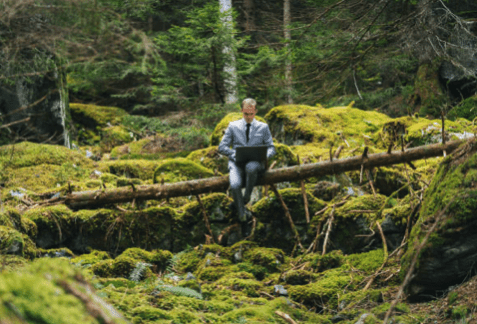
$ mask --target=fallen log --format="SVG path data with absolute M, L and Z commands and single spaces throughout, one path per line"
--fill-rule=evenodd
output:
M 306 178 L 337 174 L 349 171 L 360 170 L 363 164 L 365 169 L 403 163 L 433 157 L 442 156 L 444 151 L 449 154 L 466 141 L 450 141 L 445 144 L 434 144 L 416 147 L 403 151 L 386 152 L 368 155 L 364 162 L 361 155 L 347 158 L 270 170 L 263 174 L 257 181 L 257 186 L 289 181 L 298 181 Z M 63 202 L 72 209 L 95 208 L 108 204 L 142 200 L 159 200 L 182 196 L 194 196 L 199 194 L 226 191 L 229 185 L 229 179 L 228 174 L 220 177 L 216 177 L 172 183 L 135 186 L 134 190 L 128 187 L 111 189 L 104 189 L 92 191 L 74 192 L 67 194 Z

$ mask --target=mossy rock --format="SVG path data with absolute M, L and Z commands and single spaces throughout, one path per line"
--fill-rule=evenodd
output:
M 423 198 L 423 202 L 418 219 L 412 230 L 409 241 L 409 247 L 402 259 L 401 273 L 402 277 L 409 271 L 410 265 L 418 247 L 426 236 L 430 226 L 436 222 L 440 214 L 443 214 L 442 219 L 435 225 L 436 229 L 430 234 L 429 238 L 419 254 L 419 258 L 415 270 L 415 277 L 410 281 L 409 292 L 412 298 L 417 298 L 421 294 L 433 293 L 437 290 L 445 290 L 448 286 L 460 283 L 467 277 L 469 272 L 474 266 L 475 258 L 473 257 L 477 251 L 477 236 L 475 231 L 477 203 L 477 171 L 477 145 L 473 139 L 462 145 L 455 151 L 443 160 Z
M 110 159 L 136 159 L 159 160 L 167 158 L 181 157 L 185 157 L 190 153 L 186 151 L 177 151 L 173 146 L 171 149 L 170 145 L 173 144 L 172 146 L 177 145 L 177 139 L 172 138 L 169 136 L 161 134 L 156 134 L 156 135 L 143 138 L 136 141 L 130 141 L 125 144 L 112 148 L 110 155 Z
M 55 206 L 41 207 L 39 208 L 31 209 L 24 213 L 24 217 L 34 222 L 38 229 L 38 234 L 36 238 L 36 243 L 38 247 L 46 249 L 56 247 L 66 241 L 74 231 L 73 227 L 74 217 L 73 213 L 70 209 L 63 205 L 57 205 Z
M 239 120 L 243 118 L 243 114 L 241 112 L 238 112 L 234 113 L 230 113 L 225 116 L 216 126 L 210 138 L 210 146 L 218 146 L 220 143 L 226 130 L 229 125 L 229 123 L 235 121 Z M 255 118 L 258 121 L 263 122 L 267 122 L 261 117 L 256 115 Z
M 285 254 L 282 250 L 275 248 L 256 247 L 243 251 L 243 260 L 255 265 L 261 266 L 267 269 L 268 272 L 278 272 L 282 267 L 285 261 Z
M 286 272 L 282 275 L 281 280 L 290 285 L 305 285 L 313 281 L 317 276 L 313 272 L 302 269 L 292 270 L 294 269 L 291 270 Z
M 3 302 L 0 306 L 0 318 L 7 323 L 22 323 L 26 321 L 30 323 L 47 323 L 58 324 L 62 323 L 81 324 L 100 324 L 99 320 L 89 312 L 84 304 L 91 303 L 100 308 L 108 318 L 118 324 L 126 324 L 127 322 L 112 306 L 101 300 L 83 283 L 84 279 L 82 272 L 72 266 L 66 260 L 45 258 L 36 260 L 18 272 L 5 272 L 0 275 L 0 295 Z M 82 300 L 70 291 L 81 292 Z M 50 310 L 45 313 L 45 309 Z
M 357 284 L 354 279 L 353 279 L 348 275 L 338 269 L 333 269 L 325 272 L 314 282 L 304 285 L 289 286 L 287 290 L 292 300 L 302 303 L 308 306 L 327 305 L 327 307 L 331 307 L 336 308 L 338 304 L 338 297 L 342 292 L 345 287 L 352 287 Z
M 14 272 L 18 271 L 22 269 L 29 264 L 29 263 L 28 259 L 24 257 L 19 255 L 5 254 L 1 254 L 0 256 L 1 272 Z
M 413 96 L 411 105 L 419 108 L 420 115 L 424 116 L 428 115 L 436 117 L 440 117 L 440 111 L 438 107 L 442 106 L 447 102 L 447 97 L 439 82 L 438 70 L 439 68 L 437 62 L 433 62 L 420 65 L 418 69 L 414 86 L 415 92 Z
M 62 165 L 44 164 L 14 169 L 10 169 L 8 173 L 9 175 L 8 179 L 5 183 L 5 187 L 12 188 L 22 188 L 41 194 L 54 193 L 59 192 L 62 188 L 62 186 L 67 186 L 70 181 L 88 181 L 90 172 L 89 169 L 83 168 L 70 163 L 66 163 Z
M 464 118 L 470 121 L 473 121 L 477 116 L 477 95 L 475 95 L 465 99 L 456 106 L 451 109 L 447 114 L 447 118 L 451 120 L 455 120 L 459 118 Z
M 137 178 L 143 180 L 149 180 L 153 179 L 154 174 L 154 170 L 159 166 L 161 162 L 142 159 L 137 159 L 135 160 L 127 160 L 105 161 L 100 162 L 97 170 L 101 172 L 105 172 L 110 173 L 119 177 L 133 178 Z
M 0 226 L 0 250 L 2 253 L 9 254 L 23 255 L 24 241 L 21 233 L 14 229 L 10 227 L 4 226 Z
M 370 289 L 365 291 L 363 290 L 354 291 L 346 293 L 343 295 L 339 296 L 339 305 L 340 309 L 351 309 L 366 305 L 368 308 L 370 304 L 378 304 L 383 302 L 383 293 L 388 289 Z
M 190 180 L 196 180 L 196 179 L 212 177 L 214 176 L 214 172 L 206 168 L 201 165 L 190 160 L 185 158 L 176 158 L 172 159 L 167 159 L 160 162 L 157 166 L 154 172 L 153 183 L 161 183 L 163 179 L 165 183 L 166 182 L 176 182 Z
M 104 127 L 108 125 L 108 123 L 112 125 L 118 125 L 121 121 L 123 117 L 129 115 L 126 111 L 120 108 L 114 107 L 101 106 L 89 104 L 70 103 L 70 108 L 73 119 L 76 122 L 80 123 L 88 128 L 95 129 L 98 127 Z
M 190 160 L 203 166 L 208 169 L 213 171 L 217 170 L 217 172 L 224 174 L 229 172 L 228 167 L 228 157 L 223 155 L 218 152 L 218 146 L 210 146 L 210 147 L 203 149 L 196 150 L 190 153 L 186 158 Z
M 252 206 L 253 212 L 256 216 L 259 223 L 256 227 L 256 233 L 253 240 L 256 241 L 262 246 L 273 246 L 284 250 L 290 252 L 294 245 L 295 241 L 295 235 L 291 229 L 290 224 L 285 214 L 282 206 L 279 200 L 275 197 L 274 193 L 269 193 L 269 197 L 264 197 Z M 307 223 L 302 193 L 301 189 L 295 188 L 280 189 L 279 191 L 286 205 L 289 210 L 297 230 L 302 239 L 303 243 L 308 243 L 314 234 L 308 233 L 309 227 Z M 308 209 L 311 218 L 317 211 L 322 209 L 326 206 L 325 202 L 313 196 L 310 191 L 307 191 Z
M 302 145 L 296 145 L 290 146 L 291 151 L 296 155 L 300 157 L 300 161 L 302 164 L 309 163 L 315 163 L 323 161 L 329 160 L 329 153 L 330 149 L 320 143 L 306 143 Z
M 307 263 L 306 268 L 314 272 L 322 272 L 326 270 L 340 267 L 344 262 L 345 259 L 342 252 L 339 250 L 334 250 L 322 256 L 321 253 L 308 254 L 301 260 L 306 263 Z M 303 257 L 299 257 L 300 259 Z
M 345 254 L 350 254 L 364 252 L 380 247 L 380 239 L 375 240 L 371 240 L 372 235 L 367 237 L 362 235 L 374 234 L 370 229 L 373 225 L 380 209 L 388 206 L 384 206 L 387 198 L 383 195 L 377 194 L 376 197 L 373 195 L 364 195 L 352 197 L 343 205 L 335 209 L 334 214 L 334 224 L 329 238 L 333 241 L 333 249 L 339 249 Z M 312 224 L 317 224 L 330 216 L 331 210 L 327 210 L 324 214 L 313 219 Z
M 170 207 L 150 207 L 142 210 L 126 212 L 105 209 L 72 211 L 63 205 L 59 205 L 28 210 L 24 215 L 36 223 L 39 233 L 36 239 L 36 244 L 42 248 L 53 248 L 61 244 L 80 254 L 87 252 L 89 248 L 119 253 L 129 247 L 139 247 L 147 249 L 171 249 L 172 241 L 172 221 L 177 213 Z
M 164 271 L 166 268 L 170 260 L 172 259 L 173 255 L 170 251 L 164 250 L 159 250 L 147 251 L 143 249 L 137 248 L 128 248 L 120 255 L 116 259 L 124 257 L 129 257 L 149 263 L 153 266 L 151 270 L 156 273 L 160 271 Z
M 9 206 L 6 206 L 0 214 L 0 226 L 5 226 L 13 228 L 18 229 L 21 227 L 21 216 L 17 209 L 14 208 Z
M 69 149 L 65 146 L 42 144 L 27 142 L 23 142 L 11 145 L 0 146 L 0 169 L 8 168 L 19 168 L 36 166 L 41 165 L 55 165 L 60 166 L 67 163 L 71 165 L 75 164 L 76 166 L 84 168 L 93 168 L 93 161 L 92 161 L 78 151 Z
M 107 127 L 102 129 L 101 134 L 101 139 L 100 146 L 103 153 L 108 153 L 115 147 L 131 142 L 133 139 L 132 134 L 124 126 L 121 125 L 117 126 L 113 126 Z
M 300 188 L 286 188 L 278 191 L 290 211 L 290 213 L 295 224 L 306 224 L 305 209 L 302 192 Z M 277 215 L 284 215 L 283 208 L 278 198 L 276 198 L 274 193 L 270 193 L 268 198 L 264 197 L 253 206 L 253 211 L 261 222 L 267 223 L 272 222 L 277 219 Z M 314 215 L 314 213 L 322 209 L 326 206 L 325 202 L 315 197 L 307 190 L 307 196 L 309 212 L 310 215 Z
M 92 265 L 91 269 L 94 274 L 101 277 L 106 278 L 114 278 L 119 277 L 129 279 L 138 265 L 140 261 L 131 257 L 125 256 L 114 259 L 109 259 L 98 262 Z M 145 267 L 143 272 L 140 276 L 142 280 L 153 276 L 152 270 L 148 267 Z
M 366 144 L 367 138 L 371 136 L 387 122 L 390 118 L 383 114 L 373 111 L 365 111 L 351 107 L 353 106 L 328 108 L 299 105 L 287 105 L 276 107 L 269 111 L 265 117 L 270 127 L 273 136 L 279 141 L 288 145 L 302 145 L 308 143 L 321 143 L 322 147 L 329 149 L 332 144 L 335 148 L 341 145 L 349 146 L 353 148 Z
M 174 251 L 180 251 L 188 245 L 195 246 L 205 243 L 205 235 L 210 235 L 209 231 L 205 224 L 203 211 L 197 201 L 192 201 L 177 209 L 178 213 L 175 219 L 175 231 Z M 228 196 L 222 193 L 215 193 L 201 197 L 201 201 L 205 209 L 210 224 L 210 228 L 216 240 L 222 234 L 222 244 L 227 244 L 230 233 L 226 233 L 222 233 L 227 227 L 231 226 L 235 216 L 230 209 L 229 206 L 232 201 Z
M 104 251 L 92 250 L 90 253 L 81 255 L 73 258 L 71 260 L 72 263 L 83 267 L 89 267 L 99 262 L 104 260 L 111 259 L 110 255 L 106 252 Z

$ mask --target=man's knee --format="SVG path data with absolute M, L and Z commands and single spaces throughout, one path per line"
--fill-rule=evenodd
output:
M 257 173 L 259 172 L 261 168 L 261 164 L 259 162 L 255 161 L 251 161 L 246 164 L 245 169 L 246 173 L 250 174 L 251 173 Z
M 237 189 L 241 189 L 242 185 L 242 181 L 241 177 L 237 174 L 235 174 L 231 173 L 230 176 L 229 180 L 230 184 L 230 189 L 233 190 Z

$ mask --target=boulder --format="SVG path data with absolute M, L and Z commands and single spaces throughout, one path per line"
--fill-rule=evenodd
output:
M 65 86 L 65 75 L 57 70 L 42 76 L 31 76 L 27 79 L 23 78 L 15 80 L 11 85 L 3 83 L 0 87 L 0 114 L 3 118 L 0 119 L 0 123 L 4 125 L 13 124 L 8 128 L 12 131 L 1 135 L 0 145 L 10 142 L 15 137 L 36 142 L 46 142 L 70 147 L 71 143 L 72 126 L 68 98 L 68 93 Z
M 419 299 L 426 296 L 432 296 L 442 292 L 453 285 L 460 284 L 475 273 L 477 257 L 477 233 L 475 229 L 477 222 L 477 158 L 477 144 L 472 139 L 443 160 L 424 196 L 421 210 L 417 221 L 412 230 L 409 240 L 408 249 L 402 259 L 401 274 L 403 278 L 409 270 L 412 260 L 417 252 L 417 248 L 436 221 L 438 221 L 435 229 L 430 235 L 428 240 L 420 252 L 413 276 L 408 286 L 408 291 L 410 299 Z

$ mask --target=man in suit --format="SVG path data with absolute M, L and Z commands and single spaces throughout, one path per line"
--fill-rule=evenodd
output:
M 228 164 L 230 183 L 230 188 L 238 214 L 240 222 L 246 222 L 245 211 L 245 205 L 249 202 L 252 191 L 260 172 L 264 172 L 266 167 L 265 162 L 251 161 L 246 163 L 245 165 L 236 163 L 235 159 L 236 149 L 237 146 L 254 146 L 267 145 L 267 159 L 271 158 L 276 153 L 271 133 L 267 124 L 257 121 L 254 117 L 257 112 L 255 99 L 247 98 L 242 103 L 241 110 L 243 114 L 243 119 L 229 123 L 218 149 L 221 154 L 228 156 L 229 160 Z M 242 197 L 242 189 L 244 179 L 245 181 L 245 192 Z

